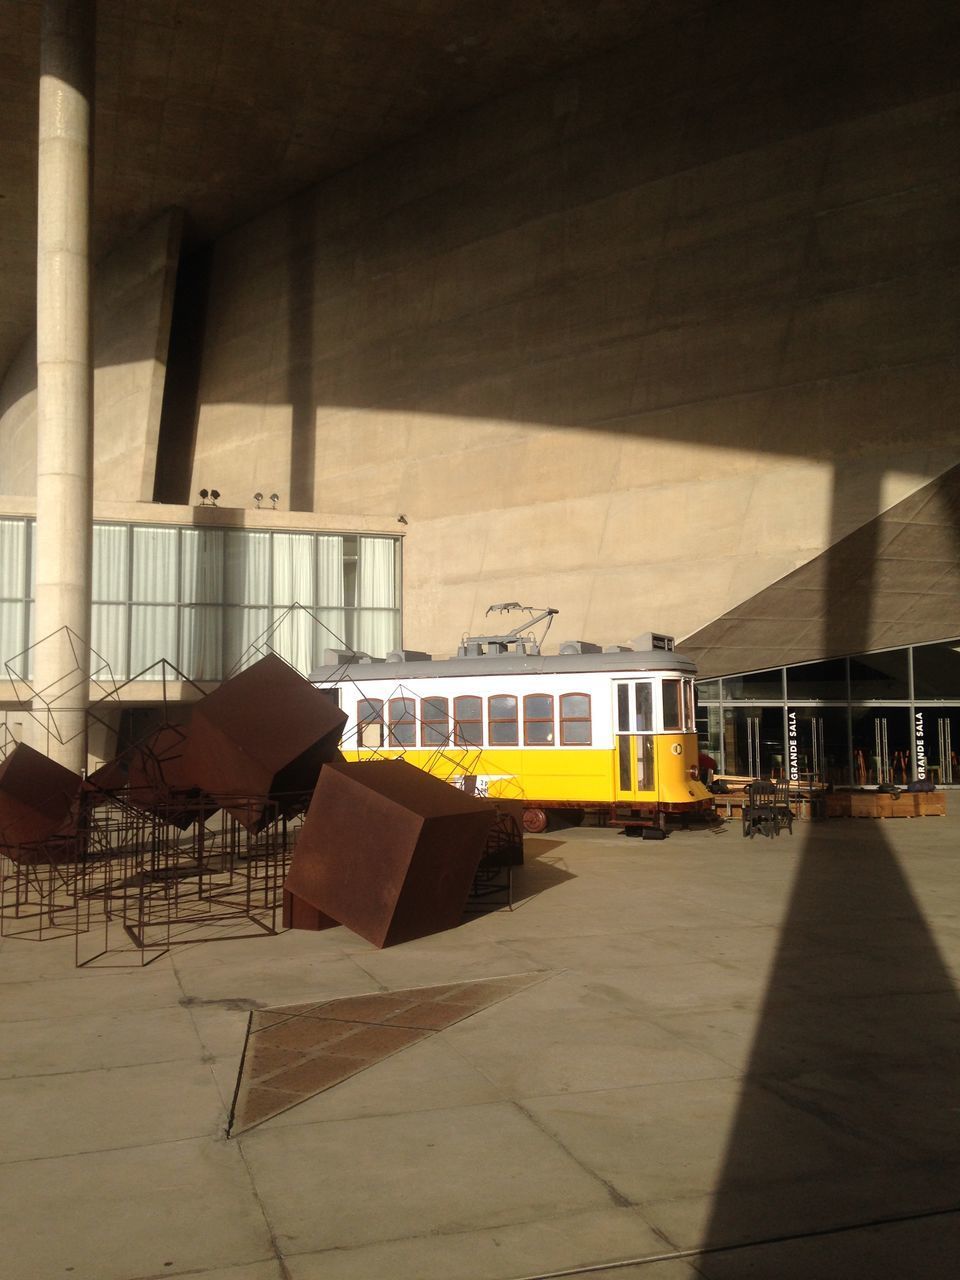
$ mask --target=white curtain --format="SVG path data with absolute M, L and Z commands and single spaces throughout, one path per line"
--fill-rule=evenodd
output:
M 314 564 L 314 539 L 312 534 L 273 534 L 273 620 L 276 626 L 271 638 L 271 648 L 305 676 L 313 666 L 313 634 L 316 628 L 311 613 L 315 603 Z M 291 609 L 294 604 L 305 607 Z
M 22 602 L 0 601 L 0 679 L 7 680 L 8 674 L 3 663 L 21 653 L 25 647 L 23 628 L 25 606 Z M 23 676 L 22 663 L 17 663 L 16 674 Z
M 128 594 L 128 567 L 129 527 L 122 525 L 95 525 L 93 531 L 92 594 L 91 645 L 95 654 L 107 664 L 114 678 L 125 679 L 128 675 L 126 646 L 127 628 L 127 610 L 124 603 Z M 107 671 L 100 671 L 98 679 L 107 679 Z
M 221 602 L 223 594 L 223 563 L 224 545 L 223 532 L 219 530 L 202 530 L 184 529 L 181 535 L 181 598 L 184 604 L 205 603 L 213 604 Z
M 20 653 L 26 647 L 24 634 L 26 530 L 25 522 L 21 520 L 0 520 L 0 599 L 0 618 L 0 679 L 7 679 L 7 672 L 2 663 Z M 17 674 L 26 674 L 18 670 Z
M 228 603 L 240 605 L 263 605 L 269 603 L 270 571 L 270 534 L 231 531 L 226 534 L 225 553 L 225 598 Z
M 391 608 L 396 606 L 395 569 L 396 554 L 394 539 L 363 537 L 359 539 L 359 575 L 357 604 L 361 607 Z
M 93 530 L 92 597 L 95 602 L 123 602 L 127 599 L 128 583 L 128 560 L 129 530 L 125 525 L 95 525 Z
M 180 662 L 184 674 L 193 679 L 213 680 L 221 677 L 222 609 L 224 574 L 224 536 L 222 530 L 182 530 L 181 541 L 181 597 L 183 604 L 180 620 Z
M 178 530 L 173 528 L 134 527 L 132 557 L 132 608 L 130 654 L 130 674 L 135 677 L 144 671 L 147 679 L 159 678 L 155 665 L 161 658 L 177 665 L 177 618 L 176 609 L 178 566 L 177 560 Z
M 261 606 L 268 604 L 270 587 L 270 534 L 263 532 L 227 531 L 225 542 L 224 597 L 229 606 Z M 227 607 L 224 611 L 224 677 L 242 658 L 244 667 L 263 656 L 262 652 L 248 652 L 251 646 L 269 627 L 269 613 L 265 608 Z
M 316 540 L 317 544 L 317 585 L 316 604 L 341 608 L 344 604 L 343 537 L 335 535 L 319 535 Z
M 265 654 L 264 644 L 269 640 L 270 612 L 267 608 L 246 608 L 229 606 L 224 611 L 225 618 L 224 659 L 224 676 L 234 673 L 234 669 L 239 662 L 239 669 L 246 668 Z M 257 648 L 250 648 L 256 644 Z
M 172 528 L 134 527 L 133 532 L 133 548 L 132 597 L 134 601 L 156 603 L 166 602 L 175 603 L 177 596 L 177 541 L 178 529 Z
M 325 648 L 344 649 L 348 646 L 347 634 L 348 626 L 344 610 L 345 598 L 344 567 L 344 538 L 339 535 L 318 535 L 316 539 L 317 545 L 317 608 L 314 612 L 319 622 L 314 638 L 313 663 L 318 666 L 323 663 Z
M 361 537 L 359 541 L 358 593 L 354 643 L 357 650 L 380 658 L 399 646 L 398 617 L 396 613 L 396 545 L 394 539 Z
M 130 672 L 133 677 L 143 674 L 146 679 L 155 680 L 161 678 L 161 671 L 155 666 L 162 658 L 177 666 L 177 611 L 175 605 L 144 605 L 134 604 L 132 608 Z
M 216 680 L 221 678 L 222 670 L 221 650 L 222 646 L 223 611 L 220 606 L 204 605 L 183 606 L 180 615 L 180 639 L 181 669 L 187 677 L 197 680 Z
M 0 520 L 0 597 L 19 601 L 23 601 L 25 584 L 26 526 L 23 520 Z
M 92 607 L 91 625 L 92 675 L 103 682 L 111 675 L 116 679 L 125 679 L 128 675 L 126 652 L 127 612 L 126 606 L 122 604 L 94 603 Z M 109 672 L 103 667 L 104 662 L 109 668 Z

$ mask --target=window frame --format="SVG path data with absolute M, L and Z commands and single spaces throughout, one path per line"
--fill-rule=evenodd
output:
M 558 706 L 559 740 L 561 746 L 575 746 L 584 747 L 592 745 L 592 699 L 590 694 L 582 691 L 570 691 L 559 695 Z M 564 700 L 570 697 L 581 697 L 587 700 L 587 713 L 586 717 L 564 715 Z M 583 742 L 576 742 L 568 741 L 566 734 L 566 727 L 568 723 L 586 723 L 588 727 L 587 740 Z
M 523 742 L 525 747 L 553 747 L 557 745 L 556 724 L 556 699 L 553 693 L 534 692 L 523 695 Z M 532 716 L 528 714 L 528 703 L 535 698 L 548 699 L 550 706 L 550 716 Z M 529 736 L 528 725 L 550 724 L 550 737 L 548 741 L 531 740 Z
M 684 733 L 684 703 L 682 677 L 666 677 L 660 680 L 660 708 L 662 731 L 668 733 Z M 677 723 L 668 725 L 666 714 L 666 699 L 665 695 L 668 685 L 676 691 L 676 699 Z
M 452 738 L 454 745 L 462 747 L 471 747 L 478 748 L 484 746 L 484 701 L 482 695 L 474 694 L 454 695 L 453 702 L 452 725 Z M 459 704 L 468 699 L 475 701 L 477 705 L 478 713 L 476 717 L 461 718 Z M 465 741 L 461 727 L 465 725 L 477 725 L 479 732 L 479 742 Z
M 402 695 L 388 699 L 387 734 L 387 745 L 394 749 L 404 749 L 417 748 L 417 698 L 406 695 Z M 400 741 L 397 737 L 396 730 L 401 725 L 410 727 L 411 735 L 411 740 L 407 742 Z M 403 704 L 404 710 L 399 717 L 394 718 L 394 707 L 399 704 Z M 407 706 L 412 707 L 412 712 L 408 715 L 406 710 Z
M 384 711 L 385 704 L 382 698 L 362 698 L 357 700 L 356 709 L 357 741 L 357 749 L 380 750 L 386 745 L 387 732 Z M 378 725 L 380 730 L 380 742 L 374 746 L 364 742 L 363 735 L 365 729 Z M 379 709 L 377 716 L 361 716 L 360 709 L 365 706 Z
M 451 739 L 450 712 L 449 697 L 445 695 L 430 695 L 420 697 L 420 746 L 429 749 L 434 749 L 448 745 Z M 431 703 L 442 703 L 444 708 L 442 718 L 431 717 L 427 713 L 427 706 Z M 427 734 L 437 725 L 442 725 L 442 736 L 436 741 L 428 741 Z
M 519 711 L 518 698 L 517 694 L 500 693 L 498 694 L 488 695 L 486 708 L 487 716 L 487 732 L 488 742 L 491 747 L 515 747 L 520 745 L 519 724 Z M 513 717 L 494 717 L 491 713 L 491 704 L 495 699 L 510 699 L 513 705 Z M 494 740 L 493 725 L 512 724 L 513 728 L 513 740 L 507 742 Z

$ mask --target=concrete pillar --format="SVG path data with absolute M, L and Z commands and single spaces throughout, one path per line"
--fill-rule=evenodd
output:
M 42 745 L 47 753 L 78 773 L 85 765 L 86 672 L 77 670 L 78 651 L 84 667 L 90 635 L 92 508 L 92 375 L 89 241 L 95 24 L 95 0 L 42 0 L 39 106 L 37 302 L 38 426 L 36 582 L 33 685 L 55 704 Z M 62 628 L 69 628 L 81 642 L 79 650 Z M 44 715 L 44 705 L 35 699 L 35 714 Z

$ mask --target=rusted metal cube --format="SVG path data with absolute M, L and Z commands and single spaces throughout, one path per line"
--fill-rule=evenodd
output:
M 185 729 L 167 723 L 126 751 L 127 799 L 136 807 L 155 814 L 183 831 L 199 818 L 208 818 L 217 808 L 217 804 L 192 782 L 184 757 L 187 734 Z
M 325 915 L 333 918 L 380 948 L 451 928 L 459 924 L 496 810 L 489 800 L 468 796 L 450 785 L 400 760 L 327 765 L 321 774 L 294 853 L 284 889 Z
M 21 742 L 0 764 L 0 843 L 13 861 L 57 861 L 74 855 L 69 841 L 58 845 L 59 838 L 72 836 L 76 829 L 77 801 L 83 784 L 80 776 Z
M 285 810 L 290 797 L 309 795 L 324 763 L 337 758 L 339 741 L 347 717 L 334 702 L 275 655 L 269 655 L 221 685 L 194 707 L 183 754 L 183 777 L 209 794 L 251 831 L 259 830 L 276 812 Z
M 340 923 L 332 919 L 285 888 L 282 897 L 282 922 L 284 928 L 308 931 L 319 931 L 336 926 Z

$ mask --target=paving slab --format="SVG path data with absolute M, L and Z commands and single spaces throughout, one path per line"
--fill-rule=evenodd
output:
M 220 1132 L 224 1122 L 222 1100 L 207 1066 L 200 1062 L 150 1063 L 118 1068 L 44 1075 L 0 1081 L 0 1113 L 4 1116 L 0 1161 L 9 1162 L 171 1141 Z
M 921 1277 L 925 1280 L 950 1280 L 957 1275 L 957 1261 L 960 1256 L 960 1213 L 955 1212 L 903 1222 L 888 1223 L 703 1256 L 696 1261 L 701 1274 L 709 1280 L 766 1280 L 774 1275 L 779 1280 L 847 1280 L 886 1280 L 893 1277 Z
M 141 1013 L 133 1012 L 125 1014 L 99 1013 L 68 1019 L 42 1018 L 19 1021 L 6 1027 L 0 1039 L 0 1078 L 69 1072 L 198 1059 L 205 1049 L 188 1011 L 178 1005 Z
M 538 1217 L 529 1221 L 426 1236 L 420 1235 L 357 1247 L 286 1257 L 291 1280 L 368 1280 L 372 1277 L 389 1276 L 391 1280 L 475 1280 L 478 1275 L 490 1280 L 511 1280 L 542 1275 L 549 1270 L 596 1266 L 599 1261 L 662 1255 L 665 1244 L 634 1208 L 612 1207 Z M 681 1280 L 682 1270 L 674 1275 L 662 1272 L 666 1280 Z
M 591 1092 L 660 1081 L 732 1075 L 730 1066 L 659 1027 L 646 1017 L 642 999 L 632 995 L 623 975 L 604 975 L 604 981 L 567 972 L 557 975 L 517 997 L 494 1016 L 480 1015 L 449 1030 L 446 1042 L 510 1097 L 528 1098 L 551 1094 Z
M 125 1280 L 154 1275 L 175 1275 L 270 1260 L 276 1254 L 240 1152 L 226 1143 L 200 1139 L 0 1165 L 0 1275 L 45 1280 Z
M 494 1103 L 425 1112 L 274 1128 L 264 1126 L 238 1138 L 279 1246 L 285 1254 L 354 1247 L 358 1244 L 459 1230 L 489 1228 L 560 1213 L 606 1206 L 612 1202 L 609 1190 L 512 1104 Z

